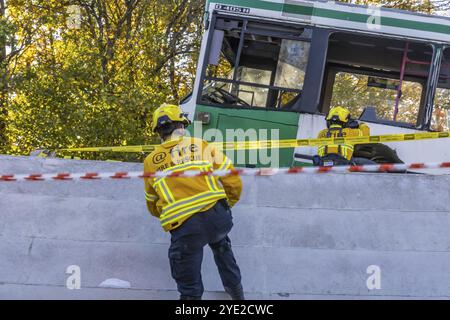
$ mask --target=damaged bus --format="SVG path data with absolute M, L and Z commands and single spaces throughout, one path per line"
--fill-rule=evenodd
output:
M 324 117 L 331 107 L 339 105 L 350 109 L 352 117 L 369 125 L 372 135 L 440 131 L 450 131 L 450 18 L 419 14 L 406 11 L 353 5 L 334 2 L 287 0 L 209 0 L 206 7 L 204 35 L 194 89 L 191 95 L 182 101 L 183 108 L 193 121 L 200 122 L 203 130 L 214 129 L 224 133 L 227 129 L 254 129 L 258 132 L 268 131 L 269 135 L 257 139 L 294 139 L 315 138 L 326 125 Z M 450 139 L 437 139 L 387 143 L 385 148 L 375 145 L 358 145 L 354 154 L 379 163 L 396 162 L 440 162 L 450 160 Z M 279 149 L 279 167 L 311 165 L 308 157 L 317 154 L 317 147 Z M 237 164 L 249 167 L 266 165 L 260 161 L 248 162 Z M 279 130 L 276 137 L 269 136 L 273 129 Z

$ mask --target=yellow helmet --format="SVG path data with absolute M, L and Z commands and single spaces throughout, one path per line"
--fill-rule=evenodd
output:
M 339 106 L 335 107 L 333 107 L 329 112 L 326 118 L 327 121 L 331 121 L 336 122 L 338 121 L 344 124 L 348 123 L 350 120 L 350 111 L 346 108 Z
M 187 114 L 183 113 L 181 107 L 177 105 L 167 104 L 162 104 L 153 114 L 152 132 L 156 132 L 159 127 L 174 122 L 182 122 L 187 126 L 191 123 L 187 117 Z

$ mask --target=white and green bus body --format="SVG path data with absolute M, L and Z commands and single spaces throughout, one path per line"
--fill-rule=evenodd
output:
M 202 130 L 217 129 L 225 135 L 226 129 L 268 129 L 269 136 L 258 136 L 258 139 L 286 139 L 315 138 L 320 131 L 326 127 L 324 116 L 333 105 L 351 106 L 353 116 L 369 125 L 372 135 L 449 130 L 450 80 L 450 18 L 431 16 L 404 11 L 331 2 L 295 0 L 208 0 L 205 18 L 205 29 L 193 94 L 182 102 L 183 108 L 193 120 L 202 122 Z M 450 160 L 450 139 L 388 143 L 402 162 L 438 162 Z M 316 154 L 316 148 L 281 149 L 279 167 L 310 165 L 308 157 Z M 258 163 L 238 163 L 239 166 L 264 166 L 268 164 Z M 279 136 L 270 136 L 271 129 L 279 130 Z

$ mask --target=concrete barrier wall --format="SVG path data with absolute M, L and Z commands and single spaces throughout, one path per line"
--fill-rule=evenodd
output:
M 244 177 L 244 193 L 241 201 L 233 210 L 235 226 L 231 234 L 235 252 L 243 274 L 243 283 L 248 299 L 311 299 L 450 298 L 450 176 L 401 175 L 397 174 L 359 174 L 355 173 L 258 177 Z M 146 212 L 142 180 L 103 181 L 30 182 L 0 182 L 0 299 L 177 299 L 176 285 L 170 276 L 167 254 L 169 235 L 163 232 L 157 220 Z M 0 173 L 122 171 L 140 171 L 141 164 L 112 163 L 2 156 L 0 160 Z M 226 299 L 210 251 L 206 247 L 203 270 L 206 299 Z M 81 270 L 81 290 L 66 289 L 67 266 L 78 265 Z M 381 289 L 369 290 L 366 283 L 369 276 L 367 269 L 372 264 L 381 269 Z M 112 278 L 128 281 L 130 288 L 106 288 L 99 286 L 103 281 Z

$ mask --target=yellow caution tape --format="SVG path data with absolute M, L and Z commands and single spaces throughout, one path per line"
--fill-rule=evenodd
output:
M 60 149 L 57 151 L 66 152 L 128 152 L 132 153 L 141 152 L 151 152 L 158 145 L 142 145 L 140 146 L 132 146 L 110 147 L 96 147 L 78 148 Z
M 394 134 L 373 136 L 338 138 L 299 139 L 275 140 L 248 141 L 228 142 L 216 142 L 210 143 L 218 148 L 225 150 L 243 150 L 266 149 L 278 149 L 304 147 L 316 147 L 325 145 L 346 144 L 352 145 L 361 144 L 369 144 L 408 141 L 450 138 L 450 132 L 427 132 L 425 133 L 403 134 Z M 137 146 L 103 147 L 80 148 L 60 149 L 61 152 L 127 152 L 131 153 L 140 152 L 151 152 L 159 145 L 140 145 Z

